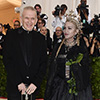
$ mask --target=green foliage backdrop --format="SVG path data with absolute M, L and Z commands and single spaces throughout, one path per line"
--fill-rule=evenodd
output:
M 91 82 L 92 88 L 93 98 L 98 99 L 100 99 L 100 57 L 93 57 L 91 58 L 92 60 L 92 64 L 91 62 L 92 69 Z M 4 57 L 0 56 L 0 96 L 5 97 L 7 97 L 6 88 L 6 73 L 3 63 L 3 58 Z M 39 94 L 37 97 L 38 98 L 44 98 L 44 94 L 46 85 L 47 80 L 46 82 L 47 78 L 47 73 L 46 76 L 45 76 L 43 81 L 41 87 Z
M 7 97 L 6 88 L 6 73 L 3 63 L 3 58 L 4 57 L 0 56 L 0 96 Z
M 96 99 L 100 99 L 100 57 L 93 57 L 92 60 L 92 64 L 91 62 L 92 67 L 92 71 L 91 80 L 92 90 L 93 98 Z

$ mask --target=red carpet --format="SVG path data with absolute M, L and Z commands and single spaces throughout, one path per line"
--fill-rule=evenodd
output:
M 0 100 L 7 100 L 7 98 L 1 97 L 0 96 Z M 35 99 L 38 100 L 45 100 L 43 99 Z

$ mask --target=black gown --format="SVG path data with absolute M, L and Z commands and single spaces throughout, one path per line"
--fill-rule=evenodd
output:
M 87 49 L 84 43 L 82 42 L 79 47 L 76 45 L 69 49 L 68 50 L 65 46 L 64 43 L 62 46 L 58 55 L 57 59 L 55 61 L 55 57 L 54 59 L 56 53 L 59 46 L 59 45 L 55 47 L 51 58 L 51 62 L 52 62 L 49 69 L 48 79 L 46 88 L 44 100 L 92 100 L 92 95 L 90 83 L 90 75 L 89 62 L 89 58 Z M 65 64 L 66 60 L 73 59 L 71 60 L 75 61 L 77 56 L 78 56 L 79 53 L 82 53 L 83 54 L 83 58 L 80 63 L 80 64 L 78 63 L 72 64 L 70 67 L 70 78 L 66 78 L 65 73 Z M 73 94 L 69 94 L 70 84 L 66 82 L 72 77 L 71 72 L 73 72 L 75 79 L 76 85 L 76 89 L 78 94 L 77 95 Z M 67 51 L 66 53 L 66 49 L 67 49 Z M 79 65 L 81 64 L 81 66 Z

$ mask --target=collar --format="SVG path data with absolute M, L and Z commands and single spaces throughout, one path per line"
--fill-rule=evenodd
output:
M 29 32 L 33 31 L 33 29 L 30 31 L 26 30 L 23 25 L 22 27 L 23 29 L 29 33 Z
M 24 32 L 28 33 L 28 34 L 34 30 L 29 31 L 27 30 L 22 26 L 18 29 L 18 33 L 21 34 Z

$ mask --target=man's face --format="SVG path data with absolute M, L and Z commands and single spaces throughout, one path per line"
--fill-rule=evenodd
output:
M 41 13 L 41 7 L 40 9 L 37 5 L 36 7 L 36 11 L 40 13 Z
M 58 27 L 56 29 L 56 36 L 59 37 L 62 35 L 62 28 Z
M 4 31 L 3 30 L 3 28 L 0 24 L 0 32 Z
M 14 22 L 14 29 L 16 29 L 20 27 L 20 24 L 18 22 Z
M 21 17 L 21 21 L 23 26 L 26 30 L 31 31 L 36 23 L 37 21 L 37 19 L 36 12 L 32 10 L 28 9 L 26 9 L 25 11 L 24 9 L 22 16 Z
M 64 13 L 62 14 L 65 14 L 67 9 L 65 7 L 62 12 Z
M 38 29 L 39 28 L 43 27 L 43 23 L 42 20 L 38 20 L 37 25 L 38 25 Z

